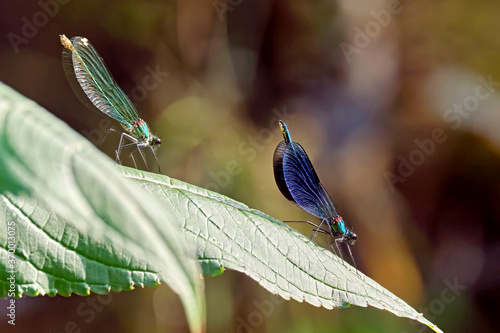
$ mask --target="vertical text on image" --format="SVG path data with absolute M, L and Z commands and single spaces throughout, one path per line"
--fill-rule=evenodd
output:
M 16 298 L 15 300 L 16 292 L 16 261 L 15 257 L 16 241 L 16 225 L 14 221 L 9 221 L 7 224 L 7 247 L 8 251 L 7 264 L 7 273 L 10 274 L 7 279 L 9 283 L 8 293 L 7 294 L 10 299 L 7 308 L 7 317 L 9 318 L 8 323 L 15 326 L 16 314 Z

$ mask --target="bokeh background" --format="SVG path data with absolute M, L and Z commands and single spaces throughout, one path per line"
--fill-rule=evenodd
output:
M 468 2 L 456 0 L 383 1 L 379 0 L 300 1 L 286 0 L 216 0 L 150 1 L 45 0 L 0 2 L 0 80 L 40 104 L 97 144 L 112 121 L 86 109 L 72 93 L 62 69 L 59 34 L 86 36 L 98 50 L 117 81 L 137 105 L 140 113 L 163 142 L 157 153 L 163 170 L 169 176 L 223 193 L 282 220 L 314 219 L 282 197 L 275 184 L 272 171 L 273 150 L 282 138 L 277 123 L 278 116 L 287 123 L 294 140 L 303 144 L 343 218 L 359 237 L 353 249 L 359 269 L 409 303 L 446 332 L 499 332 L 500 290 L 500 21 L 500 8 L 496 1 Z M 370 307 L 330 311 L 294 301 L 281 301 L 243 274 L 227 271 L 221 277 L 205 278 L 209 332 L 431 332 L 428 328 Z M 166 285 L 99 297 L 22 298 L 18 304 L 16 327 L 8 326 L 5 317 L 0 322 L 1 332 L 187 332 L 183 309 L 176 295 Z M 111 156 L 117 143 L 111 136 L 101 148 Z M 294 225 L 309 236 L 309 226 Z M 328 246 L 328 240 L 320 235 L 316 242 Z

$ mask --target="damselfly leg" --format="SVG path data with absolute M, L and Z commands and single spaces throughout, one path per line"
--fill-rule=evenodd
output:
M 326 230 L 321 228 L 321 223 L 319 226 L 316 224 L 312 222 L 305 220 L 298 220 L 294 221 L 284 221 L 282 222 L 289 223 L 306 223 L 315 227 L 315 229 L 313 229 L 313 232 L 310 238 L 309 237 L 309 241 L 313 241 L 312 240 L 315 236 L 317 232 L 326 233 L 324 234 L 329 234 L 331 233 Z
M 345 266 L 345 260 L 344 262 L 341 246 L 342 242 L 343 243 L 347 246 L 348 252 L 353 264 L 357 272 L 357 265 L 352 253 L 350 246 L 346 241 L 343 235 L 339 237 L 335 238 L 334 242 L 331 243 L 330 246 L 339 256 L 342 260 L 342 261 Z M 335 248 L 334 249 L 333 244 L 335 244 Z
M 133 163 L 135 168 L 137 168 L 137 164 L 134 155 L 135 152 L 138 151 L 145 165 L 147 170 L 149 171 L 149 167 L 145 156 L 143 150 L 147 147 L 149 147 L 157 163 L 158 171 L 161 172 L 160 164 L 156 154 L 154 148 L 146 142 L 141 142 L 136 138 L 128 133 L 114 129 L 115 128 L 110 128 L 101 141 L 98 147 L 100 147 L 110 132 L 117 133 L 120 137 L 118 146 L 115 150 L 115 159 L 116 163 L 122 165 L 120 157 L 123 149 L 131 147 L 135 147 L 137 149 L 132 150 L 129 156 Z M 128 140 L 128 142 L 125 141 Z

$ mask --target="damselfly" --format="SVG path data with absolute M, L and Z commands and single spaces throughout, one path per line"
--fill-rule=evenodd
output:
M 159 138 L 151 134 L 148 126 L 144 120 L 139 117 L 135 106 L 115 81 L 98 53 L 87 38 L 78 36 L 69 39 L 64 35 L 60 35 L 60 41 L 64 47 L 62 55 L 64 71 L 73 90 L 82 103 L 92 110 L 97 110 L 116 120 L 121 124 L 125 131 L 121 132 L 114 129 L 109 130 L 120 134 L 119 144 L 115 151 L 117 163 L 121 164 L 120 153 L 123 148 L 136 146 L 130 156 L 136 168 L 137 166 L 133 154 L 137 149 L 148 169 L 143 150 L 149 147 L 158 164 L 158 168 L 161 169 L 154 149 L 162 143 Z
M 296 222 L 305 222 L 314 226 L 311 241 L 317 232 L 319 232 L 331 235 L 335 240 L 335 244 L 340 255 L 342 256 L 339 244 L 345 242 L 352 260 L 354 261 L 349 245 L 354 245 L 357 235 L 346 228 L 343 218 L 338 214 L 334 205 L 329 195 L 321 183 L 309 158 L 301 145 L 291 140 L 291 136 L 285 123 L 280 120 L 279 123 L 284 139 L 278 145 L 274 153 L 273 163 L 275 180 L 282 194 L 289 200 L 295 203 L 309 213 L 321 219 L 321 223 L 317 225 L 309 221 L 293 221 Z M 321 226 L 326 223 L 326 229 Z

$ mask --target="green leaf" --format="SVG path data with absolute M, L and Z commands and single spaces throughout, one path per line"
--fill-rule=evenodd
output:
M 86 141 L 34 103 L 28 101 L 5 86 L 0 85 L 0 189 L 8 189 L 14 194 L 4 191 L 0 199 L 0 294 L 5 297 L 10 287 L 8 277 L 9 221 L 16 221 L 15 252 L 18 271 L 16 277 L 16 294 L 60 294 L 99 292 L 130 289 L 134 284 L 155 285 L 158 280 L 167 282 L 181 295 L 193 330 L 201 330 L 204 316 L 202 285 L 186 244 L 193 244 L 204 275 L 219 275 L 227 268 L 243 272 L 274 294 L 330 309 L 357 306 L 371 306 L 389 311 L 399 316 L 414 319 L 427 325 L 437 332 L 442 332 L 406 303 L 331 253 L 280 221 L 225 196 L 160 175 L 112 165 Z
M 141 258 L 147 257 L 138 247 L 137 251 L 140 256 L 134 254 L 118 235 L 109 232 L 103 241 L 79 230 L 73 225 L 50 210 L 44 202 L 25 195 L 4 194 L 0 196 L 0 212 L 2 219 L 0 238 L 1 249 L 0 256 L 2 265 L 8 262 L 8 249 L 12 248 L 11 253 L 15 254 L 15 278 L 16 284 L 14 293 L 17 298 L 23 295 L 36 296 L 40 294 L 71 296 L 71 292 L 80 295 L 89 295 L 90 291 L 105 295 L 111 289 L 115 291 L 130 290 L 136 285 L 143 286 L 155 286 L 161 281 L 157 269 Z M 5 282 L 10 275 L 11 267 L 0 271 L 0 293 L 4 298 L 9 292 L 10 284 Z M 9 247 L 9 243 L 15 244 L 15 248 Z M 13 237 L 10 242 L 8 236 Z M 130 246 L 137 246 L 132 242 Z
M 345 262 L 328 250 L 317 245 L 306 237 L 287 225 L 257 210 L 224 196 L 165 176 L 122 167 L 124 175 L 150 191 L 155 196 L 163 201 L 168 210 L 177 212 L 177 218 L 183 222 L 188 242 L 196 244 L 197 254 L 206 275 L 218 275 L 225 269 L 231 269 L 245 273 L 273 294 L 277 294 L 288 300 L 292 298 L 300 302 L 304 301 L 316 306 L 322 306 L 328 309 L 348 307 L 354 305 L 365 307 L 370 306 L 389 311 L 401 317 L 405 317 L 419 321 L 437 332 L 442 331 L 402 300 Z
M 67 295 L 74 293 L 86 295 L 91 291 L 100 293 L 130 289 L 135 285 L 156 285 L 159 280 L 167 282 L 182 299 L 192 331 L 204 331 L 205 311 L 203 287 L 198 264 L 194 256 L 194 250 L 186 240 L 178 219 L 160 202 L 149 193 L 121 176 L 112 162 L 87 141 L 41 107 L 0 83 L 0 193 L 4 194 L 0 199 L 0 284 L 3 298 L 9 290 L 8 240 L 9 223 L 14 222 L 16 269 L 16 295 L 56 294 Z

